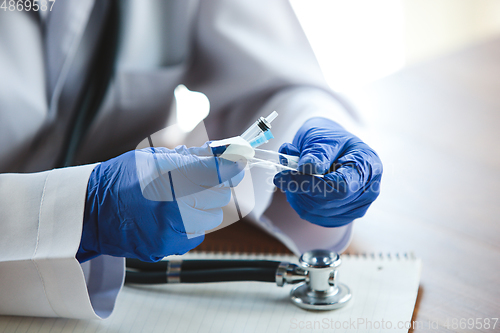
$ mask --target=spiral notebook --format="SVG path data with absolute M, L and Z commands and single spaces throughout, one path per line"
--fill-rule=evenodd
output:
M 371 254 L 369 255 L 342 255 L 342 263 L 338 272 L 338 280 L 351 288 L 353 297 L 344 308 L 323 312 L 307 311 L 294 306 L 289 299 L 290 286 L 278 287 L 274 283 L 242 282 L 199 284 L 189 284 L 124 287 L 118 299 L 115 311 L 108 319 L 100 321 L 42 318 L 0 317 L 0 332 L 71 332 L 75 333 L 100 332 L 263 332 L 407 332 L 410 324 L 418 290 L 421 265 L 421 261 L 412 255 L 401 254 Z M 297 258 L 289 255 L 190 253 L 185 258 L 262 258 L 297 262 Z

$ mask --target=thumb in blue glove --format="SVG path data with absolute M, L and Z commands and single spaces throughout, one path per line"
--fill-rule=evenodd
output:
M 280 152 L 289 155 L 300 156 L 299 163 L 299 172 L 285 171 L 275 175 L 274 184 L 286 193 L 287 200 L 301 218 L 322 226 L 331 227 L 343 226 L 364 215 L 371 204 L 378 197 L 380 190 L 380 182 L 383 170 L 381 161 L 375 151 L 358 138 L 345 130 L 335 122 L 325 118 L 318 117 L 307 120 L 296 134 L 292 144 L 286 143 L 280 147 Z M 312 174 L 323 174 L 323 177 L 310 176 Z
M 204 231 L 214 228 L 222 222 L 222 208 L 229 203 L 231 196 L 230 186 L 235 186 L 242 180 L 245 161 L 233 162 L 214 157 L 209 146 L 207 144 L 199 148 L 178 147 L 174 150 L 163 148 L 148 148 L 126 153 L 96 166 L 89 178 L 81 244 L 76 257 L 81 262 L 101 254 L 123 257 L 135 258 L 145 261 L 157 261 L 168 255 L 182 254 L 199 245 L 204 240 Z

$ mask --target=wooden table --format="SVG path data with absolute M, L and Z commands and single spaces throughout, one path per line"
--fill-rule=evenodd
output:
M 423 260 L 421 283 L 414 320 L 437 323 L 441 331 L 465 331 L 450 327 L 453 319 L 500 318 L 500 69 L 500 38 L 445 57 L 415 66 L 388 77 L 351 96 L 355 104 L 366 117 L 374 138 L 374 145 L 380 154 L 385 166 L 381 195 L 364 218 L 356 222 L 354 239 L 349 250 L 353 252 L 373 252 L 412 251 Z M 494 330 L 500 333 L 500 321 Z M 475 328 L 471 331 L 493 331 Z
M 500 317 L 500 148 L 500 38 L 448 56 L 412 67 L 382 80 L 350 96 L 355 105 L 365 117 L 373 137 L 369 138 L 384 162 L 385 171 L 382 183 L 382 193 L 365 217 L 355 222 L 355 234 L 348 253 L 413 252 L 423 260 L 421 284 L 413 319 L 424 323 L 424 329 L 415 328 L 414 332 L 429 331 L 428 325 L 438 326 L 439 331 L 465 331 L 458 327 L 453 329 L 454 320 Z M 244 223 L 238 223 L 209 235 L 200 249 L 237 250 L 242 247 L 239 239 L 260 237 L 261 243 L 279 252 L 286 252 L 286 248 Z M 500 321 L 494 330 L 477 329 L 476 323 L 471 331 L 500 332 Z M 226 244 L 224 249 L 218 246 L 229 239 L 239 241 Z M 228 236 L 237 233 L 240 237 Z

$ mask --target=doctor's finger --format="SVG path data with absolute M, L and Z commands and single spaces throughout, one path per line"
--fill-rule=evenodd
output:
M 178 201 L 179 209 L 183 224 L 186 234 L 196 235 L 197 234 L 202 234 L 204 231 L 212 229 L 218 226 L 222 223 L 223 219 L 223 213 L 222 208 L 217 208 L 205 210 L 193 208 L 190 204 L 187 203 L 182 200 Z
M 330 200 L 331 205 L 327 205 L 317 202 L 307 195 L 301 194 L 293 194 L 287 193 L 287 198 L 289 202 L 293 202 L 297 207 L 301 207 L 306 213 L 322 216 L 329 217 L 345 215 L 361 217 L 364 213 L 360 214 L 360 213 L 366 205 L 366 210 L 373 200 L 369 195 L 362 195 L 353 201 L 343 200 Z
M 198 187 L 203 188 L 207 188 L 217 186 L 229 180 L 233 179 L 237 182 L 246 165 L 246 161 L 243 160 L 235 162 L 215 157 L 196 157 L 193 156 L 185 158 L 184 164 L 179 165 L 178 167 L 170 171 L 170 177 L 178 189 L 182 183 L 184 188 L 184 192 L 189 193 L 191 190 L 196 192 Z
M 229 187 L 224 185 L 220 185 L 222 186 L 209 188 L 198 192 L 177 198 L 177 201 L 195 209 L 203 210 L 207 210 L 224 207 L 230 202 L 231 196 L 231 191 Z
M 247 161 L 243 156 L 235 161 L 222 158 L 217 156 L 216 152 L 213 148 L 209 146 L 210 142 L 206 142 L 202 147 L 193 147 L 187 148 L 184 146 L 180 146 L 175 149 L 177 152 L 183 155 L 191 155 L 199 157 L 204 164 L 205 167 L 210 168 L 214 167 L 217 169 L 218 179 L 218 183 L 223 183 L 229 180 L 233 187 L 235 186 L 243 179 L 244 173 L 243 171 L 246 166 Z M 209 187 L 214 186 L 215 182 L 208 178 L 205 183 L 201 183 L 200 185 Z
M 332 200 L 338 199 L 340 200 L 345 199 L 345 194 L 339 191 L 339 190 L 333 183 L 328 181 L 323 178 L 291 171 L 283 171 L 275 176 L 274 180 L 274 184 L 281 189 L 290 193 L 306 195 L 317 202 L 320 201 L 325 203 Z
M 347 224 L 351 222 L 357 218 L 362 217 L 366 212 L 370 204 L 367 204 L 363 206 L 352 209 L 349 209 L 349 207 L 345 207 L 346 211 L 342 213 L 336 210 L 313 210 L 307 209 L 301 206 L 297 201 L 293 201 L 289 200 L 290 204 L 299 215 L 303 219 L 315 224 L 327 227 L 339 227 Z
M 336 171 L 328 174 L 324 176 L 324 180 L 329 184 L 331 188 L 335 189 L 336 194 L 335 197 L 339 199 L 349 198 L 354 195 L 361 190 L 364 184 L 363 181 L 363 177 L 360 171 L 355 163 L 348 163 L 343 165 Z
M 300 150 L 294 145 L 290 143 L 285 143 L 281 145 L 279 149 L 279 153 L 294 156 L 300 156 Z
M 337 147 L 329 144 L 319 143 L 309 143 L 308 145 L 304 145 L 304 147 L 301 152 L 300 159 L 298 165 L 298 170 L 304 173 L 309 174 L 324 174 L 328 172 L 338 155 Z

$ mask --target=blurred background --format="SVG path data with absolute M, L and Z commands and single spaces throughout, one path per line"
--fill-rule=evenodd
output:
M 407 67 L 455 52 L 500 36 L 500 1 L 496 0 L 321 0 L 291 0 L 292 5 L 313 49 L 327 81 L 332 88 L 340 92 L 353 93 L 364 86 Z M 177 113 L 176 121 L 182 131 L 189 132 L 203 119 L 209 114 L 209 103 L 203 94 L 189 91 L 181 85 L 176 91 L 177 108 L 182 111 Z
M 328 82 L 332 88 L 341 91 L 357 88 L 393 73 L 405 67 L 459 50 L 473 44 L 482 42 L 500 35 L 500 1 L 496 0 L 346 0 L 291 0 L 292 5 L 305 31 Z

